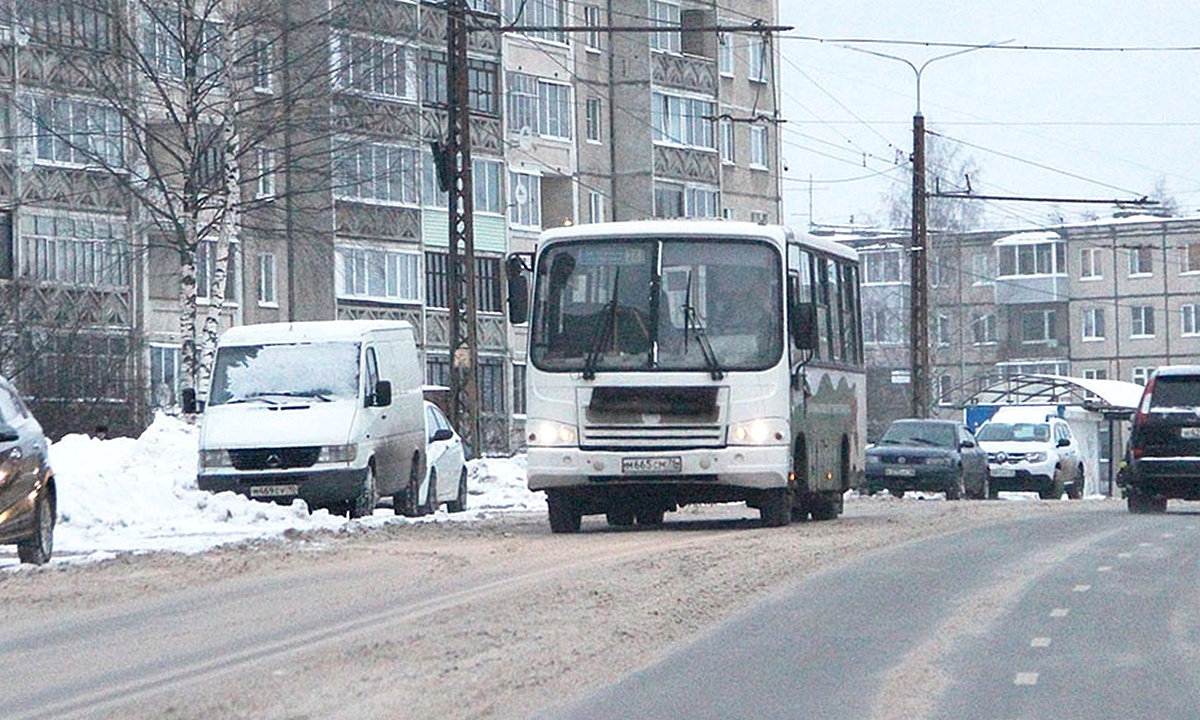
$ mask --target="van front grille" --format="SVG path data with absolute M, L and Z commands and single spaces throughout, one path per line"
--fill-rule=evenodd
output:
M 238 470 L 271 470 L 312 467 L 316 462 L 320 453 L 320 447 L 288 447 L 278 448 L 231 449 L 229 452 L 233 466 Z

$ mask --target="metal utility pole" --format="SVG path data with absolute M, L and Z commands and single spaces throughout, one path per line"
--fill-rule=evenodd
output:
M 927 271 L 928 245 L 927 228 L 925 160 L 925 133 L 924 118 L 918 106 L 913 122 L 912 237 L 910 247 L 910 277 L 911 289 L 910 312 L 910 349 L 911 417 L 927 418 L 930 396 L 930 366 L 928 320 L 929 322 Z
M 449 179 L 448 196 L 449 246 L 447 275 L 448 281 L 450 372 L 450 420 L 463 436 L 470 451 L 477 453 L 482 451 L 477 382 L 478 352 L 473 225 L 473 190 L 471 160 L 467 9 L 467 0 L 447 0 L 447 57 L 448 95 L 447 132 L 442 161 L 442 173 Z

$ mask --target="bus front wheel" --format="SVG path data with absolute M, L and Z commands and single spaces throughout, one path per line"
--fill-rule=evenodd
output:
M 547 496 L 548 514 L 552 533 L 576 533 L 580 531 L 581 525 L 582 513 L 574 499 L 567 492 L 560 490 L 547 490 Z
M 759 503 L 760 514 L 763 524 L 769 527 L 781 527 L 789 524 L 792 517 L 792 506 L 793 496 L 790 488 L 775 488 L 763 491 Z

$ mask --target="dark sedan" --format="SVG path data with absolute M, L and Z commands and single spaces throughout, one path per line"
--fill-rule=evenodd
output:
M 892 423 L 877 444 L 867 449 L 865 474 L 866 490 L 870 493 L 886 490 L 899 497 L 908 491 L 944 492 L 948 500 L 956 500 L 966 496 L 977 498 L 987 498 L 989 477 L 986 453 L 978 445 L 974 436 L 966 426 L 955 421 L 926 419 L 902 419 Z
M 0 376 L 0 544 L 17 544 L 19 560 L 24 563 L 43 564 L 49 561 L 52 551 L 56 509 L 54 477 L 48 462 L 48 444 L 40 426 L 12 384 Z

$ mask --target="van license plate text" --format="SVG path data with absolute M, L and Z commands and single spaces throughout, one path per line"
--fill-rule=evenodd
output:
M 277 497 L 294 496 L 298 495 L 298 484 L 286 484 L 282 485 L 252 486 L 249 493 L 253 497 Z
M 1195 439 L 1200 438 L 1200 427 L 1183 427 L 1181 430 L 1181 437 L 1186 438 Z
M 629 474 L 681 473 L 682 469 L 681 457 L 654 457 L 622 458 L 622 474 Z

